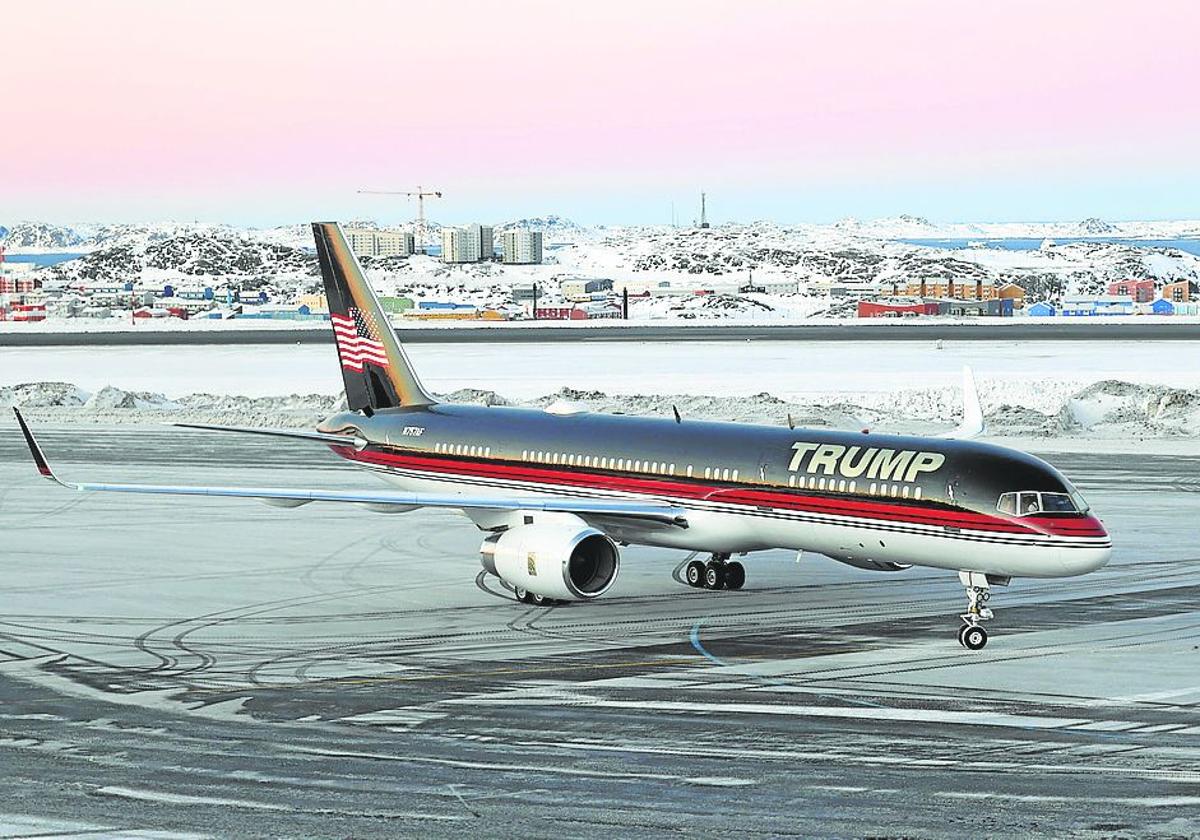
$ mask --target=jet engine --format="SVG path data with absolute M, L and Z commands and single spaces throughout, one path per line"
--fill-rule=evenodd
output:
M 486 538 L 480 548 L 483 568 L 509 585 L 546 598 L 565 600 L 590 600 L 604 594 L 616 580 L 620 564 L 618 547 L 608 536 L 572 515 L 557 521 L 516 526 Z

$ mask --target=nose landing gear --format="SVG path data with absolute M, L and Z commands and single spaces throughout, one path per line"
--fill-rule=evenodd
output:
M 1000 585 L 1007 585 L 1008 579 L 989 579 L 988 575 L 979 572 L 959 571 L 959 577 L 966 591 L 968 603 L 967 611 L 960 616 L 965 624 L 958 630 L 958 640 L 961 645 L 972 651 L 980 650 L 988 643 L 988 633 L 981 623 L 994 617 L 992 610 L 985 606 L 990 598 L 990 584 L 994 582 Z
M 685 569 L 684 576 L 687 583 L 693 587 L 714 590 L 726 589 L 731 590 L 741 589 L 745 581 L 745 570 L 741 563 L 729 560 L 730 555 L 726 553 L 714 553 L 707 563 L 696 560 L 691 561 Z

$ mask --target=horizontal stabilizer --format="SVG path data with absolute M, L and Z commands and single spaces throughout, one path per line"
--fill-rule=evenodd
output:
M 203 430 L 257 435 L 299 440 L 338 446 L 350 446 L 361 451 L 368 443 L 365 439 L 355 436 L 333 434 L 300 430 L 289 430 L 188 423 L 174 423 L 177 427 Z

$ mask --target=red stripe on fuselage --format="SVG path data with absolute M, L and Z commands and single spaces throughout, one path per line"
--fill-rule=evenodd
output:
M 979 530 L 1017 534 L 1037 534 L 1079 537 L 1099 537 L 1107 535 L 1101 524 L 1091 516 L 1010 518 L 910 503 L 906 505 L 800 494 L 783 490 L 719 486 L 699 482 L 602 473 L 577 468 L 568 470 L 531 466 L 501 461 L 390 452 L 369 449 L 361 451 L 336 446 L 330 447 L 349 460 L 415 470 L 448 477 L 481 477 L 682 498 L 747 506 L 899 522 L 909 524 Z

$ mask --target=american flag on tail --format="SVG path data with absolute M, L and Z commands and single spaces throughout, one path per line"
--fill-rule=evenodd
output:
M 379 328 L 372 314 L 351 306 L 346 316 L 330 313 L 342 367 L 347 370 L 362 372 L 366 361 L 383 367 L 388 367 L 388 357 L 381 341 Z

